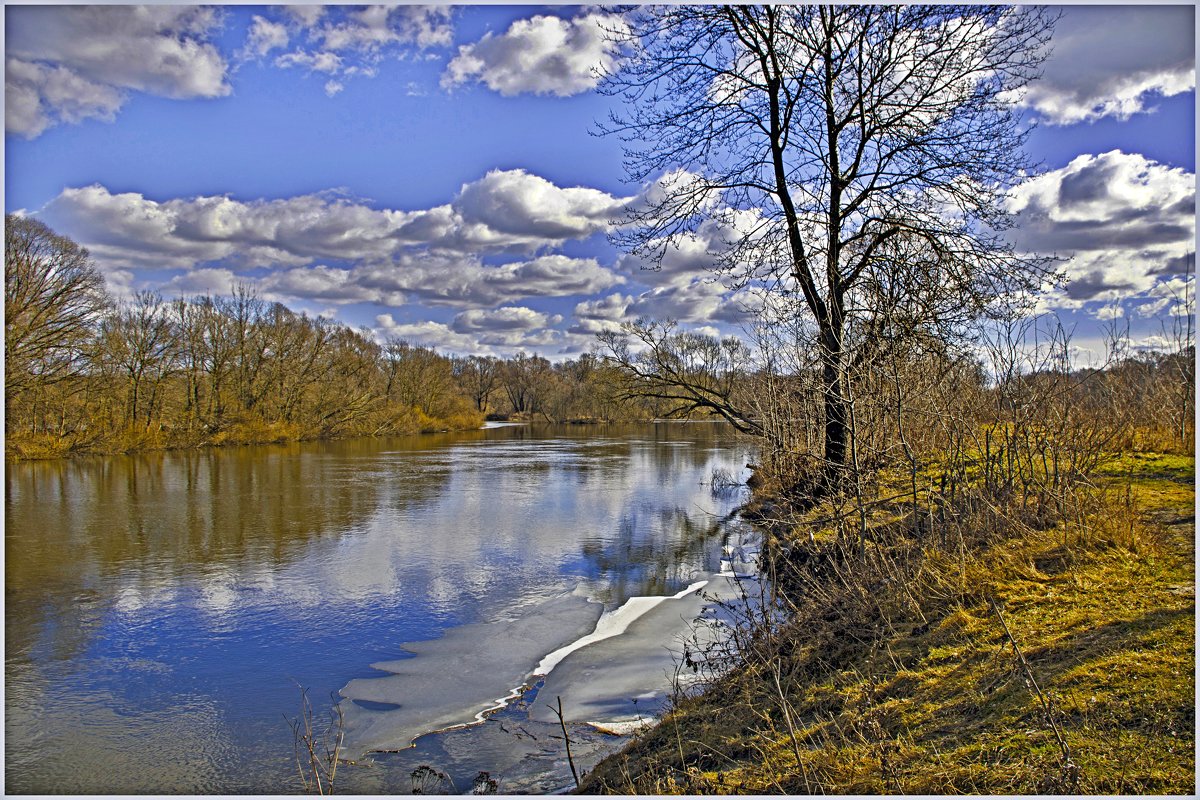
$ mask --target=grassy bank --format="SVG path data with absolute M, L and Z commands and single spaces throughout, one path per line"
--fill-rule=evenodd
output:
M 253 415 L 242 415 L 226 421 L 218 427 L 179 427 L 163 424 L 103 430 L 92 434 L 81 432 L 65 435 L 11 431 L 6 434 L 5 459 L 14 461 L 62 458 L 77 455 L 105 455 L 151 451 L 354 438 L 368 436 L 388 436 L 456 430 L 472 430 L 483 426 L 484 415 L 473 410 L 457 409 L 446 415 L 432 416 L 413 406 L 412 408 L 391 408 L 369 424 L 335 428 L 277 421 L 267 421 Z
M 813 509 L 798 523 L 775 531 L 780 585 L 787 589 L 786 619 L 779 624 L 741 632 L 743 663 L 728 675 L 711 675 L 702 693 L 683 699 L 662 723 L 584 778 L 583 793 L 1120 793 L 1189 794 L 1195 792 L 1194 458 L 1141 452 L 1112 460 L 1054 513 L 1033 506 L 1003 508 L 969 493 L 916 519 L 899 505 L 878 504 L 864 525 L 848 525 L 829 507 Z

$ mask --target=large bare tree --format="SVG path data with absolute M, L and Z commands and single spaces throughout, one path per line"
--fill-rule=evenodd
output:
M 82 368 L 81 347 L 92 336 L 101 314 L 109 304 L 100 274 L 92 263 L 88 251 L 69 239 L 55 233 L 42 223 L 27 217 L 7 215 L 5 219 L 5 368 L 6 402 L 31 389 L 58 383 L 77 376 Z
M 795 313 L 811 328 L 823 397 L 823 455 L 827 488 L 840 484 L 851 436 L 849 374 L 856 361 L 871 357 L 899 337 L 918 331 L 949 335 L 994 304 L 1037 287 L 1047 277 L 1045 260 L 1017 256 L 1004 241 L 1006 191 L 1031 170 L 1022 146 L 1028 129 L 1013 108 L 1023 86 L 1036 77 L 1053 26 L 1053 16 L 1037 8 L 966 6 L 652 6 L 631 11 L 625 42 L 628 59 L 603 85 L 628 102 L 602 129 L 625 140 L 627 172 L 636 181 L 654 183 L 617 239 L 651 266 L 688 237 L 708 240 L 715 266 L 734 285 L 758 284 L 795 298 Z

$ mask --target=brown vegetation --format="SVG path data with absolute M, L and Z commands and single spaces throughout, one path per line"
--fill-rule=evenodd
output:
M 703 679 L 657 728 L 583 778 L 585 793 L 1154 793 L 1189 794 L 1195 790 L 1194 493 L 1192 349 L 1185 341 L 1176 352 L 1118 359 L 1101 370 L 1074 370 L 1061 331 L 1032 346 L 1016 325 L 992 336 L 988 369 L 968 360 L 922 359 L 859 375 L 855 438 L 859 469 L 843 493 L 798 503 L 794 487 L 805 483 L 803 452 L 769 451 L 753 513 L 769 533 L 771 612 L 747 618 L 726 643 L 688 658 Z
M 616 369 L 591 354 L 554 364 L 539 356 L 453 358 L 403 340 L 376 342 L 368 333 L 260 300 L 249 287 L 236 287 L 231 296 L 166 299 L 143 291 L 127 303 L 113 303 L 86 251 L 33 219 L 6 217 L 5 402 L 6 457 L 39 458 L 198 446 L 383 435 L 479 427 L 485 416 L 542 421 L 583 421 L 652 418 L 661 404 L 620 399 L 615 390 Z

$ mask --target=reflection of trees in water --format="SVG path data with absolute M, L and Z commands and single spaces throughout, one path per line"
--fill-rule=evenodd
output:
M 6 473 L 6 622 L 10 654 L 19 653 L 42 637 L 55 658 L 69 658 L 81 652 L 123 592 L 149 598 L 176 590 L 183 579 L 201 582 L 209 575 L 228 579 L 269 572 L 301 559 L 313 541 L 335 538 L 354 530 L 373 514 L 385 493 L 390 507 L 427 502 L 441 490 L 450 472 L 449 466 L 367 463 L 363 456 L 381 453 L 378 441 L 369 448 L 292 445 L 168 453 L 10 465 Z M 383 473 L 378 480 L 365 479 L 363 467 Z
M 665 499 L 681 507 L 653 510 L 628 493 L 650 472 L 661 487 L 695 483 L 713 457 L 714 448 L 729 446 L 728 429 L 720 425 L 667 423 L 653 426 L 520 426 L 484 431 L 309 444 L 295 444 L 10 464 L 6 471 L 6 621 L 10 656 L 27 657 L 35 650 L 54 660 L 68 660 L 82 653 L 123 604 L 177 603 L 180 589 L 210 584 L 230 587 L 266 579 L 286 565 L 302 562 L 314 543 L 365 530 L 397 511 L 408 512 L 444 497 L 452 476 L 480 470 L 476 483 L 452 484 L 464 490 L 476 486 L 474 506 L 457 497 L 447 508 L 481 530 L 508 520 L 489 499 L 497 492 L 532 492 L 539 500 L 525 507 L 505 507 L 507 515 L 548 514 L 545 537 L 529 542 L 492 537 L 482 542 L 514 555 L 553 547 L 563 542 L 553 514 L 574 514 L 582 526 L 624 497 L 617 541 L 585 546 L 586 572 L 599 577 L 606 599 L 677 591 L 717 548 L 706 550 L 711 520 L 684 500 Z M 430 530 L 431 546 L 457 554 L 461 538 Z M 556 488 L 590 485 L 596 492 L 558 496 L 543 479 L 558 474 Z M 412 587 L 435 577 L 417 569 L 405 577 Z M 533 534 L 514 522 L 513 536 Z M 497 459 L 495 449 L 511 448 L 508 455 Z M 464 575 L 446 577 L 460 585 Z
M 722 526 L 720 519 L 696 510 L 675 507 L 658 509 L 649 515 L 632 511 L 621 517 L 618 537 L 605 540 L 589 539 L 583 544 L 582 555 L 596 585 L 590 592 L 607 604 L 618 604 L 632 596 L 654 596 L 672 594 L 686 588 L 697 572 L 714 570 L 718 565 Z

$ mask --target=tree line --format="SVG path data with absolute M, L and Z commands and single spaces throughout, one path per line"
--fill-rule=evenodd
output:
M 487 416 L 558 422 L 652 418 L 661 410 L 652 401 L 620 399 L 613 390 L 616 369 L 591 353 L 555 364 L 538 355 L 452 357 L 397 338 L 378 343 L 370 334 L 337 322 L 296 313 L 280 303 L 263 301 L 248 286 L 237 286 L 229 296 L 167 299 L 146 290 L 119 304 L 109 295 L 86 249 L 34 219 L 8 215 L 5 236 L 5 426 L 8 456 L 24 457 L 371 435 L 479 427 Z

